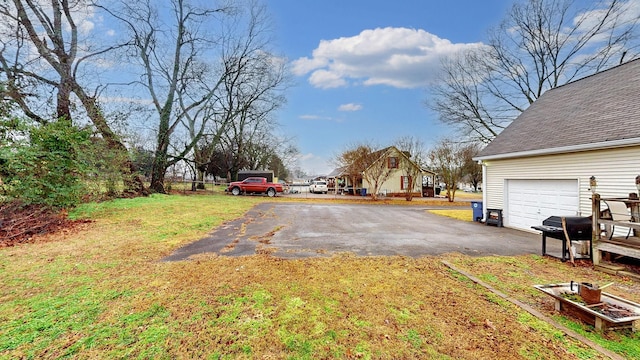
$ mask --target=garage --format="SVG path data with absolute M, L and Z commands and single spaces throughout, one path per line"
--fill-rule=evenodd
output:
M 505 225 L 514 228 L 531 231 L 531 226 L 537 225 L 541 224 L 543 220 L 550 216 L 576 216 L 579 212 L 579 193 L 578 180 L 554 180 L 510 179 L 506 181 L 506 194 Z
M 570 215 L 589 216 L 592 212 L 592 190 L 605 198 L 627 197 L 631 193 L 637 192 L 634 180 L 638 174 L 638 160 L 640 156 L 640 108 L 637 95 L 640 91 L 640 59 L 630 61 L 547 91 L 526 109 L 473 158 L 483 164 L 483 207 L 503 209 L 503 225 L 530 231 L 529 224 L 538 224 L 549 215 Z M 595 190 L 590 184 L 591 177 L 597 179 Z

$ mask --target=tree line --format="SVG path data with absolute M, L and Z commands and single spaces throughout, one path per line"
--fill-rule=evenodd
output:
M 265 6 L 256 0 L 222 2 L 218 4 L 188 0 L 176 0 L 168 2 L 138 1 L 52 0 L 48 1 L 11 0 L 0 3 L 0 87 L 2 128 L 0 161 L 4 164 L 1 175 L 4 194 L 21 194 L 34 184 L 26 185 L 23 176 L 37 176 L 36 168 L 48 168 L 47 173 L 69 161 L 75 163 L 65 173 L 75 175 L 74 187 L 89 180 L 101 182 L 109 191 L 137 195 L 153 192 L 165 193 L 164 180 L 167 169 L 179 163 L 184 164 L 194 178 L 201 179 L 207 174 L 233 178 L 239 169 L 274 166 L 284 172 L 286 163 L 297 150 L 291 142 L 278 134 L 274 112 L 285 103 L 284 91 L 290 85 L 286 63 L 271 47 L 271 31 Z M 52 150 L 50 141 L 68 144 L 64 157 L 34 162 L 27 153 L 36 158 L 64 153 Z M 54 186 L 46 178 L 41 178 L 43 188 Z M 52 139 L 40 143 L 38 134 Z M 142 175 L 146 175 L 150 183 L 147 188 Z
M 298 150 L 290 140 L 278 134 L 275 113 L 286 102 L 285 91 L 291 84 L 286 62 L 272 47 L 270 23 L 265 5 L 256 0 L 205 2 L 194 0 L 150 1 L 47 0 L 7 0 L 0 3 L 0 196 L 70 205 L 97 192 L 133 196 L 154 192 L 164 193 L 167 170 L 180 164 L 199 182 L 208 174 L 234 179 L 240 169 L 272 168 L 283 178 Z M 451 127 L 452 134 L 438 143 L 425 159 L 444 176 L 462 167 L 462 153 L 477 152 L 547 90 L 638 57 L 637 10 L 631 0 L 607 0 L 587 2 L 567 0 L 517 0 L 500 24 L 490 30 L 487 44 L 443 59 L 440 79 L 430 87 L 425 105 L 436 112 L 441 122 Z M 407 142 L 398 147 L 415 157 L 419 152 Z

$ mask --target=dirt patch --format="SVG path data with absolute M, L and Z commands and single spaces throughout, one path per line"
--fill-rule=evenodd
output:
M 91 220 L 69 220 L 67 217 L 67 212 L 36 205 L 30 205 L 26 206 L 19 203 L 12 202 L 0 205 L 0 248 L 13 246 L 23 243 L 32 243 L 38 241 L 47 241 L 45 235 L 53 234 L 63 232 L 69 233 L 74 231 L 81 225 L 91 222 Z

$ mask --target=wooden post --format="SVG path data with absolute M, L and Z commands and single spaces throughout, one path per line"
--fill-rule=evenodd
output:
M 605 321 L 604 321 L 599 317 L 596 316 L 595 319 L 595 329 L 598 331 L 604 331 L 607 329 L 607 325 Z
M 630 208 L 632 219 L 632 221 L 636 222 L 640 222 L 640 208 L 639 197 L 637 193 L 630 193 L 629 195 L 629 199 L 633 201 L 630 202 Z M 633 235 L 637 237 L 638 235 L 639 237 L 638 231 L 637 229 L 633 229 Z
M 569 257 L 572 264 L 573 265 L 575 266 L 574 255 L 573 256 L 572 246 L 572 242 L 568 234 L 566 222 L 566 218 L 565 217 L 561 217 L 561 222 L 563 230 L 564 235 L 566 240 L 566 248 L 569 253 Z
M 563 308 L 562 303 L 559 299 L 555 299 L 554 307 L 556 311 L 562 311 Z
M 601 254 L 599 250 L 597 250 L 597 246 L 600 239 L 601 234 L 600 223 L 600 213 L 601 199 L 599 194 L 594 193 L 592 197 L 592 241 L 591 248 L 593 252 L 592 255 L 594 265 L 598 265 L 601 258 Z

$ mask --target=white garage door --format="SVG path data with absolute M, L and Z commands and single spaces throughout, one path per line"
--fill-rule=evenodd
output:
M 507 189 L 506 193 L 507 197 L 505 213 L 505 225 L 513 228 L 517 228 L 531 231 L 531 226 L 540 225 L 544 219 L 550 216 L 577 216 L 579 209 L 579 201 L 578 180 L 507 180 Z

